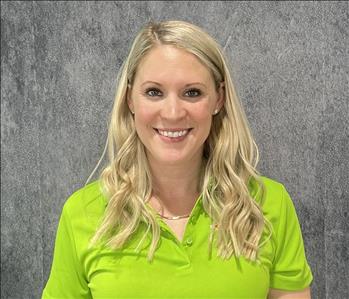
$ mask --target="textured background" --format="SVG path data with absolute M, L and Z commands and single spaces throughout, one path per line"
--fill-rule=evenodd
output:
M 68 196 L 83 185 L 94 168 L 104 148 L 107 129 L 107 116 L 112 107 L 116 75 L 138 30 L 149 20 L 180 19 L 195 23 L 213 35 L 225 49 L 233 67 L 232 73 L 239 94 L 260 149 L 261 159 L 259 170 L 265 175 L 282 182 L 286 187 L 294 201 L 302 227 L 307 256 L 314 275 L 312 287 L 313 298 L 348 298 L 348 262 L 349 258 L 348 207 L 348 2 L 172 2 L 168 1 L 146 2 L 2 2 L 1 7 L 1 272 L 1 298 L 39 298 L 50 271 L 55 234 L 62 206 Z

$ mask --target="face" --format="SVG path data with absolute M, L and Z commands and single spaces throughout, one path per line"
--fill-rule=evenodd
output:
M 140 63 L 137 69 L 133 85 L 128 93 L 128 106 L 134 113 L 135 125 L 138 136 L 146 148 L 147 156 L 150 162 L 158 162 L 162 164 L 177 164 L 189 165 L 193 159 L 202 158 L 204 143 L 209 134 L 214 110 L 222 108 L 224 95 L 222 86 L 216 92 L 214 80 L 208 69 L 193 54 L 170 45 L 161 45 L 150 50 Z

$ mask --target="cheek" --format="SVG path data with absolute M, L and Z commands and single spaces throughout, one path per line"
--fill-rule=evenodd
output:
M 154 109 L 152 109 L 144 105 L 138 107 L 137 113 L 135 117 L 135 122 L 137 127 L 139 128 L 143 128 L 146 126 L 152 127 L 151 126 L 154 119 L 155 113 Z
M 195 108 L 198 108 L 194 110 L 193 111 L 193 119 L 194 117 L 198 127 L 198 133 L 201 137 L 200 138 L 206 139 L 208 136 L 211 129 L 212 120 L 212 116 L 210 112 L 211 107 L 208 105 L 202 105 Z
M 195 107 L 196 108 L 192 110 L 192 115 L 195 120 L 203 125 L 208 124 L 206 125 L 210 125 L 212 118 L 212 116 L 210 112 L 210 108 L 209 105 L 202 105 Z

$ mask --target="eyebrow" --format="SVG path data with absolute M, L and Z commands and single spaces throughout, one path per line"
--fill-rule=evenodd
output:
M 203 86 L 206 87 L 206 85 L 202 83 L 198 82 L 192 82 L 194 83 L 189 83 L 184 86 L 186 87 L 192 85 L 198 84 Z M 145 85 L 147 83 L 152 83 L 157 85 L 162 86 L 160 83 L 153 81 L 147 81 L 143 83 L 142 82 L 141 86 Z

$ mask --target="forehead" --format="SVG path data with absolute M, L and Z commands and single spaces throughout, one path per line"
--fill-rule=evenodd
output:
M 180 49 L 170 45 L 161 45 L 153 48 L 144 56 L 137 67 L 136 76 L 136 81 L 153 80 L 158 80 L 162 81 L 171 80 L 171 81 L 180 80 L 184 82 L 190 80 L 195 80 L 207 83 L 214 80 L 213 79 L 208 68 L 193 54 L 183 49 Z

